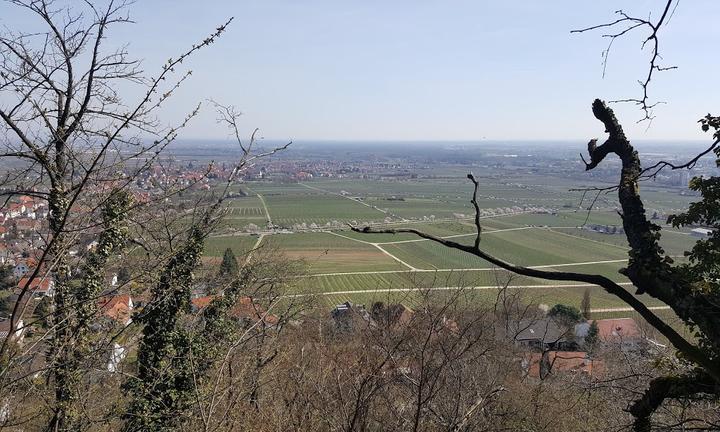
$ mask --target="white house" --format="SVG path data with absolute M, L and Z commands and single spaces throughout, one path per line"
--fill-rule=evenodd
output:
M 25 329 L 23 320 L 16 321 L 16 328 L 13 334 L 12 338 L 16 341 L 22 341 L 24 334 Z M 10 319 L 6 320 L 0 321 L 0 341 L 7 339 L 10 332 Z

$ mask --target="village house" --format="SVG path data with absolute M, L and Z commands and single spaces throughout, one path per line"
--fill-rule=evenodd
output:
M 247 325 L 254 324 L 260 321 L 262 321 L 265 325 L 276 326 L 279 322 L 277 315 L 269 314 L 264 307 L 255 302 L 249 297 L 245 296 L 240 298 L 229 312 L 230 316 L 239 321 L 243 322 Z
M 530 377 L 543 379 L 552 373 L 571 373 L 589 376 L 595 376 L 601 374 L 605 371 L 605 365 L 603 360 L 591 358 L 586 352 L 576 351 L 548 351 L 541 353 L 527 353 L 523 359 L 522 364 L 523 369 Z
M 382 302 L 377 302 L 372 305 L 370 313 L 371 317 L 377 323 L 389 327 L 398 327 L 406 325 L 413 319 L 414 311 L 401 303 L 386 305 Z
M 35 208 L 35 203 L 33 198 L 26 195 L 23 195 L 18 198 L 19 202 L 24 205 L 27 209 L 31 210 Z
M 33 234 L 38 232 L 41 228 L 41 224 L 36 220 L 25 217 L 21 218 L 14 219 L 14 227 L 18 237 L 21 238 L 29 237 Z
M 9 337 L 11 326 L 11 322 L 8 318 L 4 320 L 0 320 L 0 341 L 4 340 Z M 22 319 L 16 322 L 16 328 L 11 339 L 19 342 L 23 339 L 25 331 L 24 323 Z
M 197 314 L 202 310 L 206 308 L 215 298 L 215 296 L 199 296 L 191 299 L 191 308 L 192 312 Z
M 125 357 L 127 356 L 129 349 L 117 343 L 113 343 L 113 346 L 110 353 L 107 365 L 108 372 L 118 372 L 120 369 L 120 364 Z
M 235 320 L 248 326 L 262 321 L 266 326 L 276 326 L 279 321 L 278 316 L 268 313 L 263 306 L 255 302 L 249 296 L 242 296 L 229 311 L 229 316 Z M 200 313 L 203 309 L 207 308 L 217 296 L 202 296 L 191 299 L 191 306 L 193 313 Z
M 631 318 L 619 318 L 615 319 L 609 319 L 595 320 L 598 327 L 598 340 L 607 345 L 614 345 L 619 346 L 623 349 L 637 349 L 644 339 L 641 334 L 636 322 Z
M 564 350 L 571 351 L 577 349 L 577 344 L 574 339 L 574 329 L 562 325 L 552 318 L 543 318 L 531 320 L 521 320 L 513 325 L 511 330 L 514 335 L 514 342 L 519 346 L 531 350 L 545 351 L 556 350 Z
M 31 257 L 15 257 L 14 260 L 13 275 L 17 280 L 25 276 L 31 271 L 36 268 L 38 264 L 36 259 Z
M 22 260 L 16 260 L 16 263 L 13 269 L 13 276 L 17 279 L 21 278 L 27 274 L 30 270 L 30 267 L 25 259 L 20 259 Z
M 20 203 L 9 203 L 6 208 L 2 209 L 3 215 L 5 219 L 12 219 L 20 217 L 24 212 L 25 214 L 26 209 L 24 205 Z
M 351 332 L 355 330 L 357 326 L 363 324 L 366 326 L 372 324 L 372 318 L 369 312 L 365 309 L 364 305 L 356 305 L 349 301 L 346 302 L 335 306 L 335 307 L 331 312 L 331 316 L 336 330 L 340 332 Z
M 28 292 L 32 293 L 34 298 L 52 297 L 54 294 L 55 283 L 53 279 L 48 277 L 40 278 L 42 277 L 34 277 L 30 283 L 28 288 Z M 22 277 L 18 282 L 16 291 L 19 293 L 24 289 L 28 283 L 29 277 Z
M 134 309 L 134 304 L 130 295 L 124 294 L 121 295 L 107 296 L 98 301 L 98 308 L 99 306 L 101 316 L 105 318 L 125 326 L 129 325 L 132 321 L 132 313 Z

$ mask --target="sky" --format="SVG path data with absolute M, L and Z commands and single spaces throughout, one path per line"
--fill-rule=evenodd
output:
M 571 35 L 570 30 L 611 21 L 617 8 L 644 17 L 658 17 L 665 0 L 598 1 L 594 0 L 514 1 L 468 0 L 203 0 L 140 0 L 129 9 L 136 23 L 115 27 L 109 31 L 106 47 L 127 43 L 131 55 L 144 60 L 143 67 L 151 77 L 169 57 L 175 57 L 232 16 L 234 21 L 217 43 L 207 47 L 183 65 L 194 72 L 160 116 L 167 124 L 181 120 L 198 103 L 211 98 L 242 110 L 241 126 L 248 135 L 257 126 L 267 138 L 303 140 L 407 140 L 411 141 L 550 140 L 583 139 L 603 135 L 602 127 L 589 110 L 594 97 L 609 100 L 638 97 L 642 91 L 637 82 L 647 73 L 649 50 L 641 51 L 644 29 L 614 43 L 604 78 L 601 54 L 608 42 L 601 31 Z M 720 0 L 683 0 L 660 35 L 662 64 L 679 68 L 656 75 L 650 89 L 652 99 L 668 102 L 656 109 L 653 123 L 636 123 L 643 115 L 635 105 L 613 105 L 630 139 L 689 140 L 704 139 L 696 121 L 709 112 L 719 113 L 720 87 L 713 84 L 720 62 L 715 50 L 720 39 Z M 202 112 L 181 135 L 183 139 L 226 139 L 228 131 L 216 123 L 212 107 L 205 102 Z M 27 18 L 6 4 L 1 4 L 0 25 L 17 28 Z

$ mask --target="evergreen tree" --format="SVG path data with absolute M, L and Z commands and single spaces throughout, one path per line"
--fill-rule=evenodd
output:
M 565 323 L 569 324 L 573 324 L 582 321 L 582 315 L 580 311 L 574 307 L 566 305 L 561 304 L 557 304 L 552 307 L 548 313 L 549 316 Z
M 581 303 L 581 310 L 583 315 L 586 320 L 590 319 L 591 309 L 591 302 L 590 291 L 587 287 L 583 294 L 583 297 Z
M 595 347 L 599 340 L 599 329 L 597 324 L 594 319 L 590 324 L 587 335 L 585 338 L 585 344 L 589 351 L 592 351 Z
M 222 262 L 220 266 L 219 275 L 222 276 L 237 275 L 239 270 L 238 263 L 233 251 L 231 248 L 227 248 L 224 253 Z

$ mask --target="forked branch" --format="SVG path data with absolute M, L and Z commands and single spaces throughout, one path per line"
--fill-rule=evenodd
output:
M 650 44 L 651 50 L 649 64 L 645 78 L 638 81 L 642 89 L 642 97 L 621 99 L 612 102 L 626 102 L 638 105 L 645 115 L 638 122 L 653 120 L 653 108 L 665 102 L 651 102 L 649 96 L 649 87 L 655 72 L 659 72 L 676 69 L 676 66 L 661 66 L 659 63 L 662 58 L 659 49 L 658 33 L 668 22 L 672 16 L 680 0 L 666 0 L 661 15 L 656 21 L 632 16 L 621 10 L 615 12 L 618 18 L 613 21 L 580 29 L 572 30 L 571 33 L 581 33 L 598 30 L 609 30 L 601 36 L 610 39 L 607 48 L 602 52 L 603 62 L 603 78 L 605 74 L 609 57 L 613 44 L 618 38 L 623 37 L 637 29 L 645 29 L 648 33 L 641 45 L 641 49 Z

